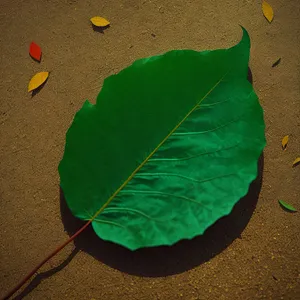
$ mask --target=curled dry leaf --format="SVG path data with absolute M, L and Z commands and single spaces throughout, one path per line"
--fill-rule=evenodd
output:
M 36 74 L 31 78 L 31 79 L 28 86 L 28 92 L 30 92 L 36 89 L 42 85 L 47 79 L 49 75 L 49 72 L 41 72 Z
M 279 58 L 279 59 L 275 61 L 272 65 L 272 69 L 273 68 L 279 65 L 281 61 L 281 58 Z
M 285 150 L 286 150 L 289 138 L 289 136 L 287 135 L 283 137 L 282 142 L 282 149 Z
M 291 212 L 296 212 L 297 210 L 291 205 L 282 200 L 277 201 L 279 202 L 282 207 Z
M 270 23 L 272 22 L 274 15 L 273 9 L 270 4 L 269 4 L 265 1 L 263 1 L 262 6 L 262 10 L 265 17 L 268 21 Z
M 294 167 L 300 164 L 300 157 L 298 157 L 294 160 L 293 164 L 293 168 Z
M 110 23 L 110 22 L 104 18 L 102 17 L 96 16 L 90 19 L 90 20 L 93 25 L 99 27 L 105 27 L 111 24 Z
M 40 46 L 33 42 L 31 42 L 29 52 L 30 56 L 37 61 L 40 62 L 42 53 Z

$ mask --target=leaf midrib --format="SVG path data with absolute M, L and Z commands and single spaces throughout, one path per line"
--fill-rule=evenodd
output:
M 118 194 L 128 183 L 135 175 L 147 162 L 158 150 L 165 142 L 186 120 L 193 112 L 208 96 L 222 81 L 224 78 L 228 73 L 228 70 L 216 83 L 196 104 L 187 114 L 170 132 L 157 146 L 145 159 L 120 186 L 105 203 L 93 216 L 90 220 L 91 221 L 95 220 L 95 219 L 110 203 Z

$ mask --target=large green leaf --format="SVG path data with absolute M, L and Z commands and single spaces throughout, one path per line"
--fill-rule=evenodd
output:
M 243 37 L 240 43 L 229 49 L 199 52 L 190 50 L 171 51 L 161 55 L 139 60 L 117 74 L 107 78 L 98 97 L 96 105 L 92 105 L 87 101 L 76 115 L 72 124 L 67 133 L 64 156 L 59 167 L 62 188 L 68 205 L 75 216 L 84 220 L 91 220 L 95 232 L 103 239 L 118 243 L 130 249 L 161 245 L 170 245 L 181 239 L 193 237 L 202 233 L 217 220 L 230 212 L 239 199 L 247 193 L 250 184 L 257 176 L 257 161 L 265 145 L 263 112 L 251 84 L 246 79 L 249 56 L 250 42 L 247 32 L 243 29 Z

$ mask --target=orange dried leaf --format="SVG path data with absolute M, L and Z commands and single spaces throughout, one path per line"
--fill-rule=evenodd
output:
M 110 23 L 109 21 L 102 17 L 96 16 L 94 17 L 89 20 L 93 23 L 92 24 L 98 27 L 105 27 L 109 25 Z
M 49 75 L 49 72 L 41 72 L 36 74 L 31 78 L 31 79 L 28 86 L 28 92 L 30 92 L 36 89 L 42 85 L 47 79 Z
M 265 1 L 263 1 L 262 6 L 262 10 L 265 17 L 268 21 L 270 23 L 272 22 L 274 15 L 273 9 L 270 4 L 269 4 Z
M 289 138 L 289 136 L 287 135 L 283 137 L 282 142 L 282 148 L 284 151 L 287 147 L 288 142 Z
M 297 166 L 300 162 L 300 157 L 299 157 L 295 159 L 293 163 L 293 167 Z

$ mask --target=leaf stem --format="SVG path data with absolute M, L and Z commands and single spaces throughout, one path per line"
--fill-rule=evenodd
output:
M 2 300 L 6 300 L 8 299 L 22 287 L 38 270 L 47 262 L 58 253 L 67 245 L 72 241 L 89 226 L 92 221 L 92 219 L 91 219 L 74 234 L 65 242 L 57 248 L 51 253 L 41 262 L 29 273 L 12 289 L 2 298 Z

